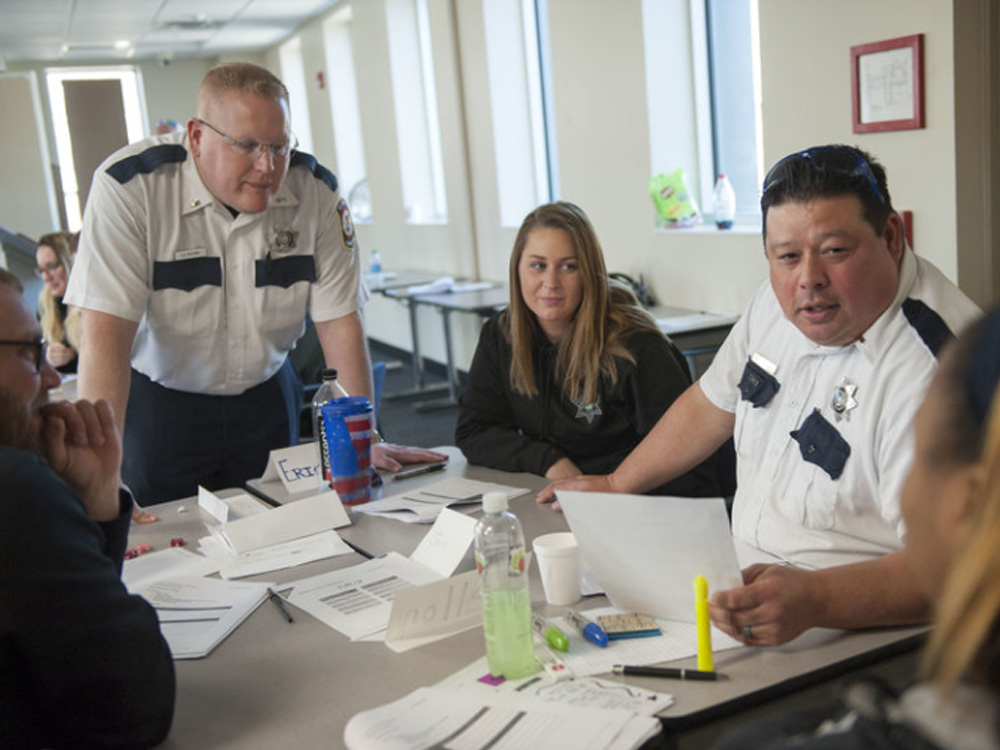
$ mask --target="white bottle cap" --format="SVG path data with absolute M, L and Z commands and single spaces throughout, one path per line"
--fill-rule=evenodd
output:
M 484 513 L 498 513 L 508 509 L 508 500 L 506 494 L 502 492 L 489 492 L 484 494 L 482 502 Z

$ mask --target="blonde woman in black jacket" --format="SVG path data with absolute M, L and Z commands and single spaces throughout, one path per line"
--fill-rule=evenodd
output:
M 462 395 L 455 441 L 470 462 L 509 471 L 526 471 L 554 480 L 580 475 L 611 472 L 653 427 L 666 408 L 692 383 L 685 362 L 674 345 L 662 334 L 628 288 L 608 278 L 600 243 L 584 211 L 569 202 L 539 206 L 526 217 L 516 238 L 510 261 L 510 307 L 485 325 L 469 372 L 469 383 Z M 689 496 L 718 495 L 712 460 L 661 488 L 657 492 Z

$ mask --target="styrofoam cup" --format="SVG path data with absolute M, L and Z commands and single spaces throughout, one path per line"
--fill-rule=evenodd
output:
M 572 532 L 560 532 L 540 536 L 534 539 L 533 548 L 537 561 L 545 595 L 549 604 L 556 606 L 565 606 L 577 602 L 581 597 L 581 559 L 578 545 Z

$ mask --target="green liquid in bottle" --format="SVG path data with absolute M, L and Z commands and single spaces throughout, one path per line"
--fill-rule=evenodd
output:
M 537 669 L 535 658 L 529 595 L 525 587 L 488 591 L 482 593 L 483 613 L 487 659 L 491 675 L 495 677 L 502 676 L 509 680 L 516 680 L 533 674 Z

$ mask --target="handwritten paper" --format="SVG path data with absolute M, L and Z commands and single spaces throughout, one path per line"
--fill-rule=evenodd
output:
M 477 571 L 473 570 L 461 575 L 399 591 L 393 599 L 385 640 L 387 646 L 396 652 L 400 653 L 478 626 L 482 623 L 480 590 Z
M 732 539 L 729 521 L 722 498 L 687 498 L 559 491 L 557 496 L 585 560 L 611 602 L 619 608 L 674 620 L 695 622 L 692 582 L 700 574 L 708 580 L 710 592 L 742 585 L 742 579 Z
M 540 673 L 518 680 L 506 680 L 498 685 L 481 682 L 479 678 L 490 672 L 485 655 L 438 683 L 434 687 L 465 692 L 473 691 L 497 694 L 511 694 L 544 702 L 562 703 L 598 709 L 625 709 L 637 714 L 651 716 L 673 705 L 674 699 L 670 694 L 651 691 L 632 685 L 625 686 L 620 682 L 592 677 L 585 677 L 556 682 L 547 679 Z
M 219 563 L 179 547 L 170 547 L 123 561 L 122 580 L 131 593 L 157 581 L 172 578 L 197 577 L 209 575 L 219 570 Z
M 358 565 L 296 581 L 287 595 L 289 601 L 353 640 L 357 640 L 384 632 L 388 624 L 393 599 L 399 592 L 414 586 L 438 580 L 439 576 L 424 566 L 392 551 L 386 555 Z
M 311 442 L 271 451 L 265 473 L 261 478 L 262 482 L 280 480 L 287 492 L 294 493 L 321 489 L 324 485 L 317 442 Z

